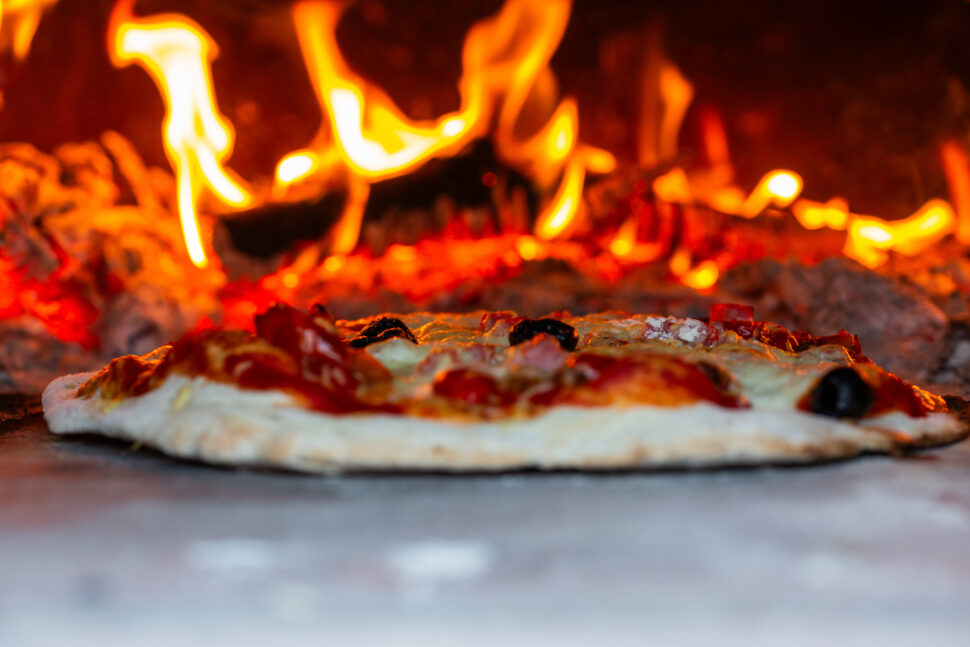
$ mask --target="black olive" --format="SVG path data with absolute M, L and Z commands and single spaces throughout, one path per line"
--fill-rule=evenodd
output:
M 822 377 L 809 396 L 809 407 L 812 412 L 836 418 L 859 418 L 866 414 L 874 403 L 875 395 L 873 388 L 852 368 L 840 367 L 832 370 Z
M 513 346 L 525 342 L 539 334 L 547 334 L 555 337 L 562 348 L 571 351 L 576 348 L 578 341 L 578 333 L 572 326 L 555 319 L 545 318 L 541 319 L 526 319 L 515 324 L 508 335 L 509 344 Z
M 405 332 L 404 336 L 414 341 L 414 336 L 404 323 L 399 319 L 391 317 L 381 317 L 364 327 L 360 332 L 361 335 L 373 337 L 389 329 L 399 329 Z
M 396 337 L 404 338 L 416 344 L 417 340 L 413 334 L 400 319 L 389 317 L 383 317 L 372 322 L 363 328 L 360 333 L 348 342 L 352 347 L 359 348 L 365 347 L 373 343 Z

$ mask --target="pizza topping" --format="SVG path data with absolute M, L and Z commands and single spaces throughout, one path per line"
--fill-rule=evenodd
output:
M 710 362 L 705 361 L 701 361 L 694 364 L 695 367 L 704 374 L 719 391 L 726 392 L 736 389 L 736 381 L 732 375 L 722 367 Z
M 833 335 L 815 336 L 801 330 L 790 330 L 778 324 L 754 320 L 752 307 L 736 304 L 715 304 L 710 310 L 710 324 L 720 332 L 731 331 L 743 339 L 756 341 L 787 352 L 802 352 L 808 349 L 828 345 L 836 345 L 844 347 L 852 359 L 859 359 L 863 357 L 859 337 L 842 330 Z
M 145 356 L 141 357 L 130 355 L 117 358 L 81 386 L 78 391 L 78 397 L 88 398 L 100 390 L 102 397 L 106 400 L 111 400 L 140 395 L 150 390 L 151 378 L 160 360 Z
M 438 396 L 475 405 L 490 405 L 497 406 L 508 405 L 514 402 L 516 398 L 515 394 L 502 390 L 495 379 L 489 375 L 468 369 L 454 369 L 440 374 L 436 377 L 433 387 L 433 392 Z
M 331 322 L 323 317 L 308 315 L 286 304 L 277 304 L 254 318 L 256 334 L 298 361 L 303 376 L 324 385 L 352 389 L 357 386 L 357 380 L 350 369 L 350 352 Z
M 316 303 L 311 306 L 310 311 L 310 316 L 317 318 L 321 318 L 329 320 L 332 320 L 333 318 L 324 304 Z
M 808 396 L 808 409 L 814 413 L 837 418 L 861 418 L 872 408 L 875 398 L 874 389 L 856 371 L 848 367 L 838 367 L 825 374 Z
M 265 390 L 270 389 L 285 390 L 302 397 L 310 408 L 329 413 L 348 413 L 365 410 L 379 410 L 388 411 L 392 408 L 385 404 L 379 408 L 367 405 L 358 398 L 354 387 L 347 383 L 338 384 L 334 383 L 324 384 L 287 371 L 282 367 L 250 360 L 242 363 L 235 379 L 236 384 L 244 388 Z
M 731 330 L 744 339 L 750 339 L 754 334 L 756 323 L 754 319 L 752 307 L 739 304 L 716 304 L 711 307 L 709 319 L 711 325 L 721 332 Z
M 381 317 L 363 328 L 360 333 L 348 342 L 353 348 L 362 348 L 374 343 L 397 337 L 405 339 L 417 345 L 417 340 L 412 332 L 400 319 L 392 317 Z
M 558 370 L 565 364 L 569 357 L 569 352 L 562 347 L 557 339 L 549 335 L 540 334 L 527 341 L 509 348 L 506 352 L 505 365 L 508 370 L 514 373 L 537 373 L 551 374 Z
M 90 397 L 99 392 L 107 402 L 138 396 L 160 385 L 171 372 L 199 376 L 249 389 L 280 389 L 300 397 L 307 407 L 331 413 L 396 410 L 432 417 L 533 415 L 545 407 L 568 404 L 583 406 L 680 406 L 705 401 L 722 406 L 777 410 L 800 409 L 827 416 L 853 419 L 899 410 L 914 418 L 946 409 L 941 400 L 882 370 L 862 356 L 857 337 L 843 331 L 829 337 L 818 337 L 754 319 L 749 307 L 722 304 L 712 310 L 712 325 L 692 319 L 616 313 L 564 318 L 523 319 L 510 312 L 431 316 L 425 313 L 334 323 L 322 307 L 307 313 L 280 304 L 255 317 L 255 331 L 199 330 L 148 356 L 118 358 L 79 389 L 79 396 Z M 434 396 L 429 406 L 421 405 L 430 393 Z M 581 336 L 581 350 L 573 353 Z
M 641 353 L 626 357 L 619 357 L 589 353 L 570 357 L 567 367 L 578 380 L 578 385 L 563 391 L 563 401 L 587 405 L 620 405 L 651 404 L 663 406 L 679 406 L 703 400 L 729 408 L 747 407 L 748 403 L 743 399 L 724 390 L 709 377 L 706 371 L 691 363 L 669 355 Z
M 875 391 L 874 402 L 871 413 L 880 413 L 892 410 L 899 410 L 912 417 L 925 417 L 930 411 L 944 410 L 946 406 L 945 401 L 940 397 L 908 384 L 896 375 L 879 371 Z M 880 370 L 871 365 L 870 369 L 874 372 Z
M 513 346 L 531 339 L 537 335 L 544 334 L 554 337 L 563 349 L 571 351 L 576 348 L 578 341 L 578 334 L 575 328 L 559 320 L 548 318 L 541 319 L 525 319 L 512 326 L 508 336 L 509 344 Z
M 644 340 L 677 341 L 692 345 L 710 345 L 716 342 L 718 338 L 717 330 L 701 321 L 696 319 L 683 319 L 671 317 L 648 316 L 645 320 L 646 328 L 640 338 Z
M 816 347 L 826 345 L 836 345 L 844 347 L 851 358 L 858 359 L 862 357 L 862 349 L 860 340 L 858 336 L 847 332 L 844 329 L 833 335 L 814 337 L 805 333 L 809 338 L 799 345 L 798 351 L 802 351 L 809 347 Z
M 510 328 L 524 318 L 511 311 L 490 311 L 482 315 L 478 328 L 478 332 L 487 333 L 499 326 Z

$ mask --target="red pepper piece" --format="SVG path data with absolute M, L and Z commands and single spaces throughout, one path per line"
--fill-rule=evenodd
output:
M 436 377 L 433 388 L 435 394 L 442 397 L 474 404 L 483 405 L 490 404 L 495 405 L 508 404 L 515 400 L 513 396 L 503 391 L 495 379 L 488 375 L 467 369 L 453 369 Z

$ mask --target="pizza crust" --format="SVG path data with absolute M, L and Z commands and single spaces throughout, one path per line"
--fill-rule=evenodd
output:
M 247 390 L 197 377 L 172 374 L 152 392 L 120 402 L 76 397 L 77 388 L 95 373 L 68 375 L 52 382 L 43 393 L 44 415 L 52 432 L 62 434 L 94 432 L 141 443 L 175 456 L 224 465 L 276 467 L 315 473 L 367 470 L 488 471 L 528 469 L 606 469 L 694 467 L 810 462 L 845 458 L 868 452 L 894 453 L 904 449 L 944 444 L 966 436 L 964 425 L 951 413 L 934 413 L 919 419 L 896 412 L 853 423 L 797 411 L 735 410 L 704 403 L 683 407 L 634 406 L 625 408 L 557 407 L 532 418 L 486 422 L 459 422 L 386 414 L 330 414 L 304 409 L 285 392 Z

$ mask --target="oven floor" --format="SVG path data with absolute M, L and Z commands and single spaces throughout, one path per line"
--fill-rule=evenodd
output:
M 272 472 L 236 471 L 174 461 L 153 452 L 98 438 L 54 438 L 38 416 L 0 426 L 0 645 L 62 644 L 66 645 L 307 644 L 505 645 L 786 644 L 967 645 L 970 637 L 970 441 L 900 460 L 878 457 L 806 468 L 773 468 L 711 472 L 607 474 L 524 474 L 468 477 L 387 475 L 322 478 Z

